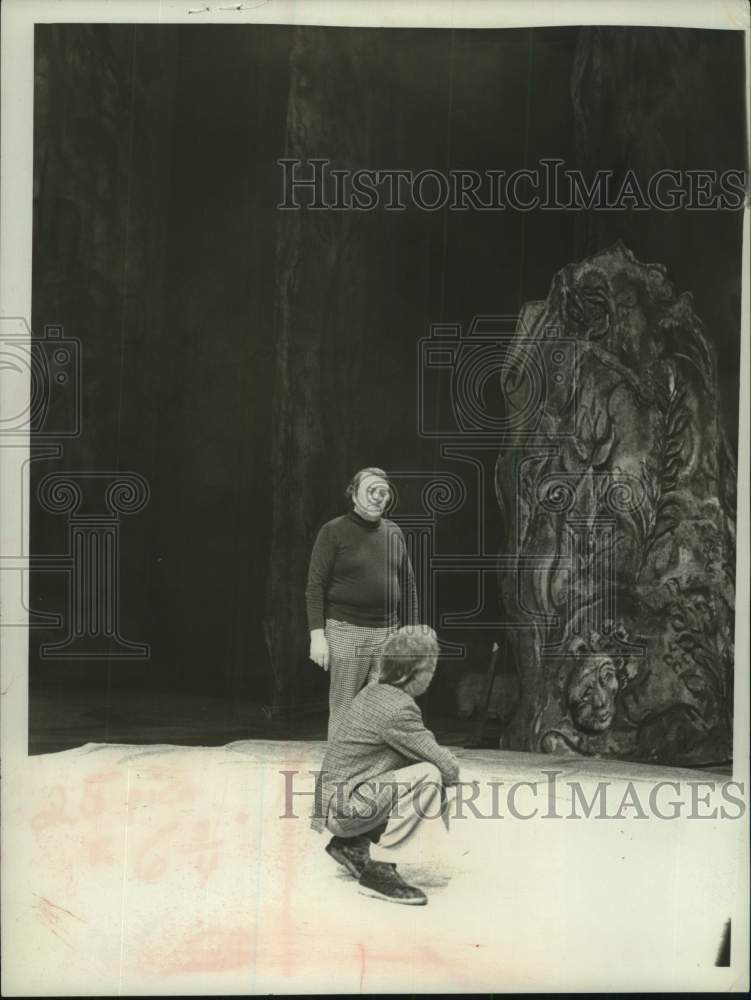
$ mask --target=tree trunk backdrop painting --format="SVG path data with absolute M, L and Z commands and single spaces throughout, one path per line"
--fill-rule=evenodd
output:
M 296 706 L 309 702 L 321 679 L 316 671 L 297 669 L 307 658 L 309 635 L 303 599 L 309 558 L 316 532 L 329 512 L 345 509 L 344 489 L 351 476 L 359 442 L 364 436 L 358 399 L 363 378 L 367 376 L 365 301 L 368 278 L 365 242 L 360 232 L 363 213 L 280 210 L 277 231 L 276 326 L 271 481 L 273 508 L 264 625 L 265 639 L 274 679 L 274 708 L 294 712 Z M 342 169 L 355 169 L 372 159 L 368 127 L 378 95 L 376 75 L 380 35 L 343 30 L 333 42 L 324 29 L 296 28 L 292 40 L 285 158 L 301 161 L 300 177 L 309 175 L 307 160 L 323 149 Z M 333 193 L 326 184 L 326 198 L 333 200 Z
M 725 760 L 732 752 L 732 722 L 735 549 L 735 468 L 720 420 L 715 356 L 687 293 L 676 295 L 662 265 L 640 262 L 620 243 L 558 272 L 545 302 L 528 304 L 523 311 L 504 386 L 511 416 L 529 403 L 530 354 L 545 393 L 534 416 L 535 441 L 529 443 L 529 419 L 517 423 L 517 441 L 499 453 L 496 484 L 505 516 L 507 552 L 519 553 L 518 567 L 504 574 L 501 585 L 506 611 L 516 610 L 516 626 L 508 630 L 520 689 L 519 705 L 502 738 L 503 747 L 549 752 L 624 757 L 688 764 Z

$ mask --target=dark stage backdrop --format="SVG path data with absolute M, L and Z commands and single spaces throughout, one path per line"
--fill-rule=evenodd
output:
M 82 343 L 82 433 L 65 443 L 62 458 L 44 457 L 39 444 L 31 470 L 32 499 L 40 480 L 51 472 L 136 471 L 149 483 L 148 504 L 120 522 L 119 612 L 122 637 L 151 646 L 149 659 L 42 659 L 39 645 L 63 639 L 65 630 L 42 625 L 31 629 L 30 682 L 32 721 L 38 693 L 59 720 L 75 691 L 98 691 L 103 712 L 88 739 L 107 739 L 107 721 L 122 692 L 199 694 L 237 704 L 245 698 L 298 712 L 325 694 L 325 678 L 307 661 L 301 587 L 309 548 L 318 525 L 342 511 L 345 480 L 361 464 L 421 470 L 439 467 L 437 448 L 416 435 L 417 342 L 436 321 L 468 323 L 476 313 L 516 314 L 525 300 L 543 298 L 561 266 L 622 239 L 639 259 L 663 262 L 678 290 L 690 290 L 718 353 L 727 436 L 737 439 L 741 216 L 730 212 L 398 212 L 282 214 L 280 156 L 330 157 L 334 166 L 511 170 L 557 156 L 572 170 L 743 169 L 743 54 L 741 33 L 605 28 L 484 31 L 379 30 L 256 26 L 37 25 L 36 32 L 33 324 L 35 337 L 54 324 Z M 62 553 L 68 543 L 66 519 L 31 501 L 31 551 L 36 555 Z M 32 572 L 29 604 L 35 612 L 62 612 L 67 600 L 64 573 Z M 457 552 L 476 527 L 458 520 L 449 543 Z M 63 424 L 70 401 L 61 397 L 50 404 Z M 457 588 L 441 598 L 463 609 Z

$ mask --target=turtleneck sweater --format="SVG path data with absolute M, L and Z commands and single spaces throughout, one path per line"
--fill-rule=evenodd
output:
M 418 607 L 414 576 L 401 529 L 392 521 L 385 518 L 370 522 L 351 511 L 324 524 L 319 532 L 311 555 L 306 592 L 307 617 L 310 630 L 323 628 L 327 618 L 367 627 L 390 626 L 417 624 Z

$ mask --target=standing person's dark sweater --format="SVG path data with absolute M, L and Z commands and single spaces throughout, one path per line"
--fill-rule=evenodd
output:
M 392 626 L 400 623 L 407 625 L 416 623 L 418 619 L 417 595 L 414 578 L 401 529 L 393 522 L 385 518 L 370 522 L 351 511 L 324 524 L 317 537 L 311 557 L 306 592 L 307 615 L 310 630 L 323 629 L 326 618 L 361 626 Z

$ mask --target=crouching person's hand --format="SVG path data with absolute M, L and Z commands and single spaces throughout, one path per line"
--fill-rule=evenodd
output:
M 309 658 L 327 672 L 329 668 L 330 656 L 328 643 L 323 629 L 319 629 L 311 631 L 310 648 Z

